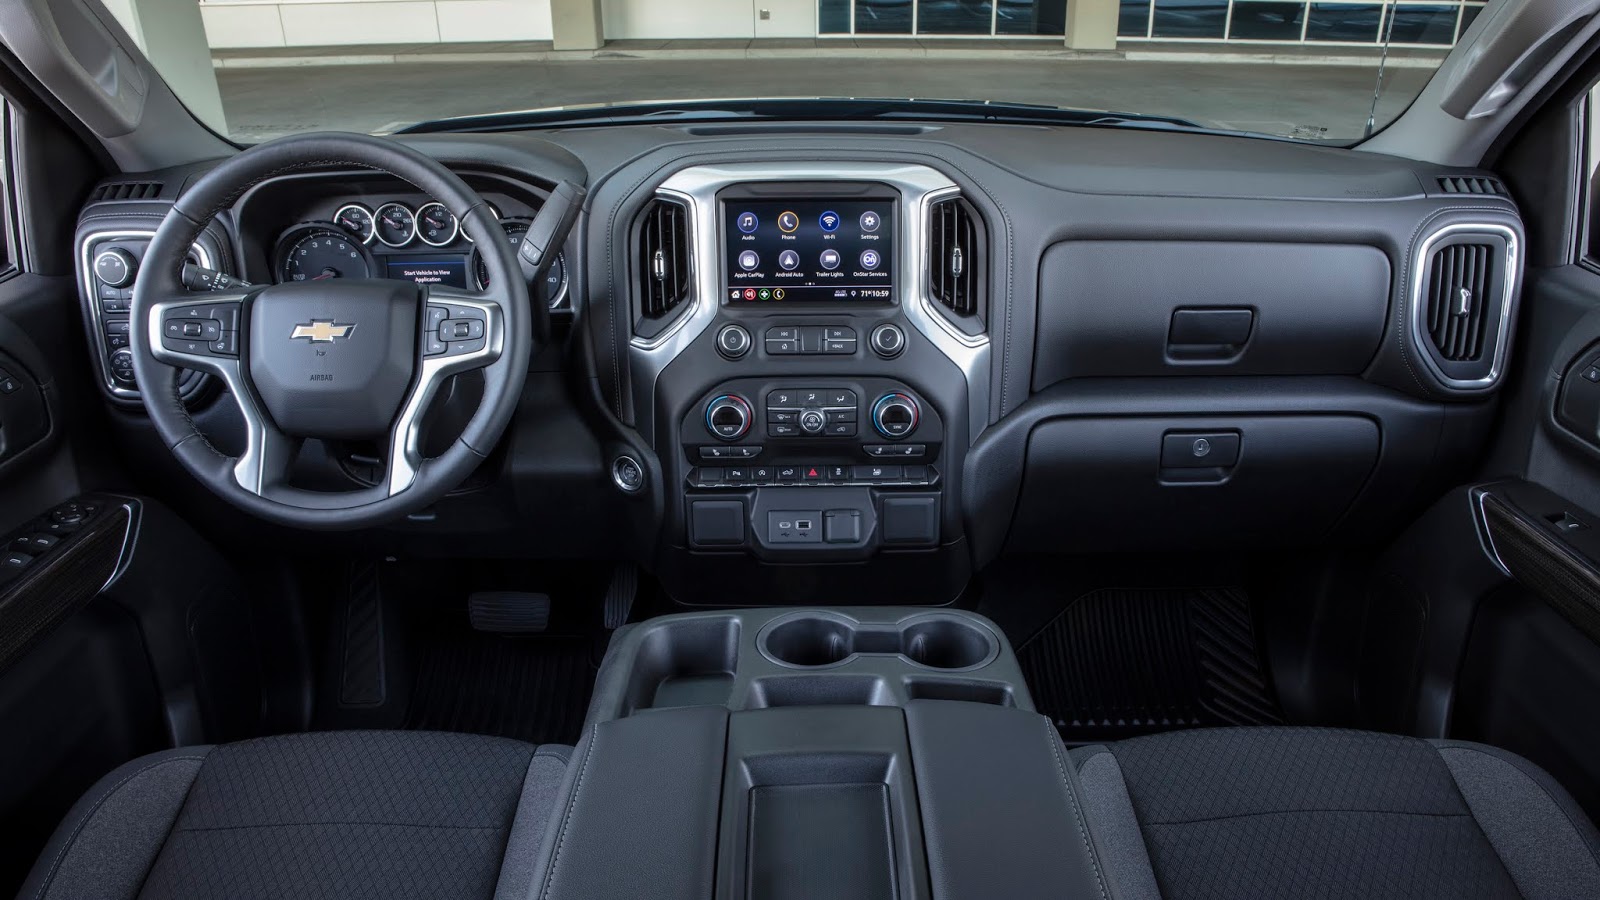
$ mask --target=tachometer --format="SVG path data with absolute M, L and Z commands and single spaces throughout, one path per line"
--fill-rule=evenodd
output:
M 376 232 L 375 221 L 371 210 L 358 202 L 342 206 L 334 215 L 333 220 L 335 224 L 364 244 L 369 244 L 373 241 Z
M 568 276 L 563 255 L 557 252 L 543 278 L 542 290 L 552 310 L 560 308 L 568 293 Z M 501 223 L 508 241 L 514 252 L 520 249 L 520 245 L 529 228 L 527 221 L 508 220 Z M 474 270 L 479 288 L 488 288 L 490 279 L 486 263 L 476 248 L 473 252 Z
M 427 204 L 419 209 L 417 215 L 417 233 L 424 243 L 437 247 L 447 246 L 455 240 L 459 230 L 458 218 L 441 203 L 436 201 Z
M 378 239 L 388 246 L 395 247 L 402 247 L 408 244 L 417 236 L 417 224 L 415 215 L 409 207 L 400 202 L 391 202 L 379 207 L 376 212 L 376 230 Z
M 371 277 L 372 262 L 364 246 L 347 234 L 330 227 L 316 226 L 306 229 L 296 229 L 280 240 L 276 272 L 279 283 L 337 278 L 363 279 Z

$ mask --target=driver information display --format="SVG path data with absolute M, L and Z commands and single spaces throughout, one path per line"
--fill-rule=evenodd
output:
M 774 201 L 739 199 L 724 202 L 726 244 L 726 295 L 730 302 L 886 301 L 892 298 L 894 200 L 890 199 Z

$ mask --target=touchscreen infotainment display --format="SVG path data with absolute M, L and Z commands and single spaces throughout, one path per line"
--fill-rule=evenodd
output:
M 726 267 L 725 295 L 730 302 L 751 302 L 886 301 L 892 298 L 894 259 L 894 201 L 890 199 L 842 200 L 816 199 L 781 201 L 738 199 L 725 201 Z

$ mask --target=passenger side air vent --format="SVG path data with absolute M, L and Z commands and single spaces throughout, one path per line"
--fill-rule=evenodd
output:
M 1520 255 L 1520 233 L 1510 227 L 1496 224 L 1461 223 L 1447 226 L 1422 242 L 1416 258 L 1417 281 L 1412 284 L 1414 341 L 1429 352 L 1422 354 L 1428 367 L 1447 388 L 1470 391 L 1492 388 L 1503 372 L 1509 346 Z
M 983 309 L 983 292 L 985 283 L 985 235 L 982 219 L 974 207 L 963 198 L 957 197 L 936 202 L 932 207 L 929 227 L 928 290 L 933 299 L 960 317 L 978 317 Z
M 1487 245 L 1462 243 L 1446 245 L 1436 252 L 1431 263 L 1427 291 L 1429 334 L 1444 360 L 1455 362 L 1479 361 L 1483 354 L 1495 248 Z
M 103 184 L 96 188 L 91 195 L 89 202 L 125 201 L 154 199 L 160 196 L 163 186 L 160 182 L 143 181 L 145 182 L 116 182 Z
M 1449 194 L 1469 194 L 1499 196 L 1507 196 L 1506 190 L 1501 182 L 1494 178 L 1474 176 L 1468 177 L 1440 177 L 1438 182 L 1442 191 Z
M 639 216 L 636 242 L 636 267 L 641 313 L 646 319 L 659 319 L 671 312 L 688 296 L 692 288 L 691 253 L 688 225 L 688 210 L 680 203 L 659 198 L 652 201 Z

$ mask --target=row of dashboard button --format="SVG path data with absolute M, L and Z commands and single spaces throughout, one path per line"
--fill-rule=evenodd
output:
M 698 487 L 724 487 L 772 484 L 816 485 L 821 484 L 884 484 L 929 485 L 937 474 L 927 465 L 853 465 L 784 464 L 775 466 L 698 467 L 690 472 L 690 482 Z
M 699 458 L 706 460 L 754 459 L 764 450 L 762 445 L 707 445 L 698 448 Z M 921 458 L 927 455 L 927 446 L 923 444 L 871 444 L 862 446 L 862 450 L 869 456 L 883 458 Z
M 767 329 L 764 335 L 768 355 L 847 355 L 856 353 L 858 337 L 854 329 L 846 326 L 774 326 Z

